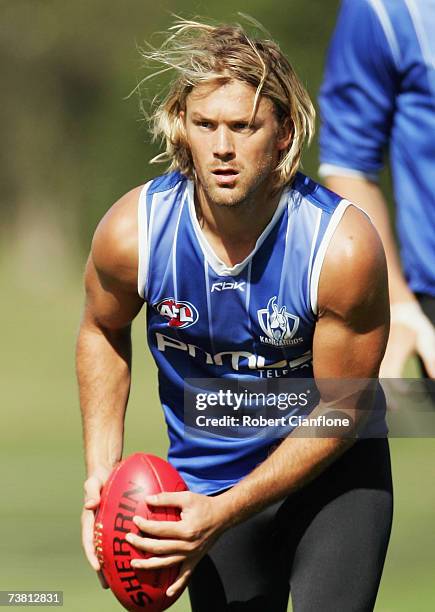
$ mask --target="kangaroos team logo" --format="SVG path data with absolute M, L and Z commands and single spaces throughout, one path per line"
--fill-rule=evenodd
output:
M 282 346 L 298 344 L 304 340 L 301 338 L 294 338 L 299 326 L 299 317 L 295 316 L 288 312 L 286 306 L 279 308 L 276 302 L 278 297 L 274 296 L 268 302 L 267 308 L 261 309 L 257 311 L 259 324 L 265 336 L 260 336 L 260 341 L 265 344 L 270 344 L 274 346 Z
M 155 307 L 159 314 L 169 319 L 168 326 L 179 328 L 179 329 L 188 327 L 196 323 L 199 317 L 198 312 L 194 305 L 185 301 L 175 301 L 174 298 L 165 298 L 156 304 Z

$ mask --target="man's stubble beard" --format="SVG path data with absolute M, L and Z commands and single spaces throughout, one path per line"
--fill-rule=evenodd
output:
M 273 193 L 274 171 L 270 170 L 259 175 L 256 180 L 251 185 L 245 186 L 242 185 L 234 187 L 218 187 L 212 184 L 211 180 L 201 184 L 201 187 L 210 204 L 222 208 L 226 208 L 236 210 L 240 210 L 244 209 L 249 210 L 255 206 L 258 202 L 257 197 L 263 192 L 264 199 Z

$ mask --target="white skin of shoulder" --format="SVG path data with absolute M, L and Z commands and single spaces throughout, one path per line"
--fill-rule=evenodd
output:
M 130 383 L 130 325 L 143 303 L 137 292 L 137 187 L 112 207 L 97 229 L 86 273 L 87 298 L 77 347 L 77 364 L 84 431 L 87 475 L 82 523 L 83 545 L 92 568 L 99 569 L 92 542 L 94 512 L 98 505 L 101 487 L 114 465 L 122 456 L 123 424 Z M 252 129 L 248 124 L 255 91 L 246 85 L 239 82 L 203 91 L 201 97 L 189 96 L 184 120 L 197 176 L 196 191 L 204 232 L 213 249 L 222 260 L 231 265 L 245 258 L 274 212 L 278 199 L 270 193 L 271 175 L 281 149 L 286 148 L 291 136 L 288 130 L 278 125 L 270 102 L 262 98 L 258 113 L 259 119 Z M 345 212 L 330 243 L 321 272 L 318 292 L 319 314 L 313 341 L 313 365 L 315 378 L 371 378 L 377 376 L 388 333 L 388 292 L 385 257 L 378 235 L 365 215 L 351 205 Z M 149 500 L 154 505 L 174 505 L 181 509 L 182 520 L 174 523 L 149 521 L 136 517 L 135 522 L 149 537 L 129 536 L 132 545 L 153 554 L 150 559 L 131 561 L 137 567 L 158 568 L 181 563 L 179 576 L 167 593 L 173 595 L 183 588 L 197 563 L 223 531 L 309 482 L 353 443 L 351 439 L 328 438 L 308 439 L 290 435 L 264 462 L 226 493 L 214 498 L 188 492 L 160 494 Z M 346 407 L 357 423 L 357 411 L 362 395 L 357 393 L 347 400 Z M 328 404 L 337 398 L 326 397 Z

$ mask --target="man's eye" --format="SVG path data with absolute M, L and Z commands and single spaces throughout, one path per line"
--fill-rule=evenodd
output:
M 233 125 L 233 130 L 240 132 L 243 132 L 250 133 L 255 131 L 255 127 L 247 122 L 238 122 L 234 124 Z
M 209 128 L 211 127 L 211 123 L 206 121 L 201 121 L 197 122 L 197 125 L 204 128 Z

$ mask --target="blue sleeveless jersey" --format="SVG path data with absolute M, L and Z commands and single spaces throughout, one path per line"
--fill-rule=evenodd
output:
M 312 345 L 317 309 L 317 288 L 324 256 L 332 235 L 349 203 L 299 173 L 291 186 L 285 189 L 273 217 L 257 241 L 255 248 L 244 261 L 229 268 L 212 251 L 200 228 L 195 211 L 193 182 L 176 172 L 156 178 L 144 186 L 139 201 L 139 258 L 138 291 L 147 303 L 148 341 L 159 372 L 159 390 L 170 439 L 169 460 L 178 469 L 192 491 L 208 494 L 231 487 L 268 456 L 272 440 L 257 437 L 239 438 L 186 436 L 183 418 L 184 380 L 190 378 L 265 378 L 270 377 L 303 378 L 312 376 Z M 280 325 L 276 326 L 277 316 L 281 314 Z

